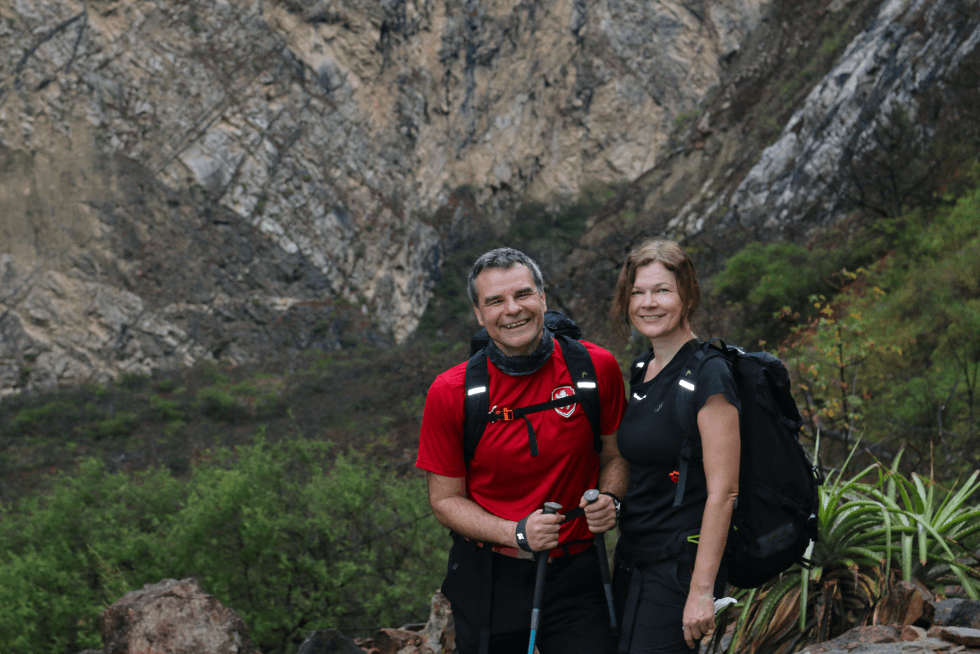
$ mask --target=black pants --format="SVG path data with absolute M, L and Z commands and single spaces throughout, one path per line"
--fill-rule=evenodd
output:
M 481 634 L 489 637 L 489 654 L 527 654 L 537 565 L 535 561 L 522 560 L 492 553 L 462 539 L 456 539 L 449 561 L 449 571 L 442 590 L 452 605 L 456 634 L 456 643 L 459 654 L 479 654 Z M 536 643 L 542 654 L 615 654 L 615 645 L 610 630 L 608 612 L 595 547 L 582 553 L 553 559 L 548 565 L 545 591 Z M 489 569 L 492 581 L 488 591 L 483 578 Z M 489 598 L 489 615 L 485 608 Z
M 683 556 L 672 556 L 650 564 L 636 565 L 618 550 L 613 582 L 613 588 L 618 620 L 622 626 L 623 635 L 618 648 L 619 653 L 638 654 L 688 654 L 699 651 L 699 643 L 693 650 L 687 647 L 683 631 L 683 613 L 690 587 L 692 571 L 691 563 Z M 716 598 L 724 596 L 726 573 L 723 565 L 717 577 L 714 592 Z

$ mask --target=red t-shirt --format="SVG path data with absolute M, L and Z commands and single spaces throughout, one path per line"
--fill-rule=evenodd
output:
M 527 416 L 535 431 L 540 456 L 530 457 L 527 425 L 523 419 L 488 423 L 468 469 L 463 455 L 465 362 L 439 375 L 431 386 L 427 397 L 421 429 L 417 467 L 445 477 L 465 477 L 468 496 L 488 512 L 508 520 L 520 520 L 549 501 L 560 503 L 564 512 L 577 507 L 584 491 L 598 486 L 599 456 L 595 451 L 592 427 L 580 404 L 532 413 Z M 489 361 L 490 407 L 515 409 L 549 401 L 575 392 L 558 342 L 551 357 L 536 373 L 524 376 L 506 376 Z M 595 366 L 600 396 L 601 434 L 608 435 L 617 430 L 625 409 L 625 386 L 617 361 L 608 351 L 584 341 Z M 560 543 L 592 538 L 586 522 L 582 517 L 562 526 Z

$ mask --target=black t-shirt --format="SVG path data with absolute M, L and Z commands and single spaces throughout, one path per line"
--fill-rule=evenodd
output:
M 631 385 L 629 403 L 617 435 L 619 451 L 628 462 L 630 470 L 630 487 L 623 503 L 620 524 L 624 544 L 634 553 L 659 553 L 700 531 L 707 491 L 699 447 L 689 463 L 684 496 L 681 506 L 673 508 L 677 487 L 670 473 L 677 471 L 683 438 L 676 407 L 680 378 L 693 379 L 685 373 L 694 368 L 696 360 L 692 358 L 696 345 L 691 342 L 682 347 L 664 369 L 650 382 Z M 740 407 L 733 375 L 726 359 L 712 356 L 703 366 L 694 387 L 696 409 L 700 410 L 710 396 L 720 393 L 736 408 Z M 649 352 L 639 357 L 648 365 L 654 353 Z

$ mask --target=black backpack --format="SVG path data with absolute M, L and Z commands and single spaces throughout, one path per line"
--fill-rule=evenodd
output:
M 595 449 L 598 453 L 602 449 L 600 418 L 599 393 L 594 366 L 587 349 L 579 341 L 582 332 L 573 321 L 557 311 L 550 310 L 545 312 L 545 326 L 553 335 L 556 345 L 560 347 L 575 389 L 575 394 L 558 399 L 521 408 L 499 408 L 490 412 L 488 359 L 485 347 L 491 342 L 485 329 L 481 329 L 471 340 L 470 358 L 466 365 L 464 410 L 465 416 L 464 439 L 464 458 L 468 466 L 473 456 L 488 423 L 524 418 L 527 426 L 531 456 L 538 456 L 536 436 L 526 414 L 580 403 L 593 429 Z
M 695 453 L 700 454 L 693 389 L 704 362 L 713 357 L 724 357 L 731 365 L 741 405 L 739 424 L 741 445 L 739 490 L 726 549 L 729 583 L 740 588 L 756 588 L 795 564 L 809 565 L 804 556 L 810 542 L 818 540 L 819 486 L 824 480 L 799 441 L 802 418 L 791 393 L 788 373 L 779 359 L 765 352 L 750 353 L 715 339 L 700 345 L 688 361 L 677 392 L 677 412 L 685 437 L 677 470 L 679 474 L 674 506 L 679 506 L 683 498 L 688 462 Z

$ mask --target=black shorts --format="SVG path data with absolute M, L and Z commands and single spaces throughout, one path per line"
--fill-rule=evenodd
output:
M 492 575 L 489 616 L 489 654 L 527 654 L 537 563 L 492 553 L 462 539 L 456 539 L 449 561 L 449 571 L 442 589 L 452 606 L 456 632 L 456 644 L 459 654 L 478 654 L 481 632 L 487 625 L 485 608 L 486 588 L 483 579 L 487 566 L 486 556 L 491 557 Z M 536 644 L 542 654 L 615 654 L 615 644 L 610 630 L 608 610 L 595 547 L 581 553 L 552 559 L 547 566 L 547 574 Z

